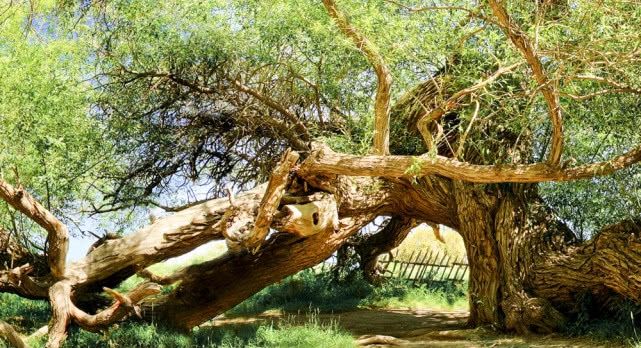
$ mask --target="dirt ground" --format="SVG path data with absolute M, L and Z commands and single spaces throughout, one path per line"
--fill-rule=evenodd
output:
M 368 347 L 400 346 L 405 347 L 622 347 L 621 343 L 602 342 L 581 338 L 569 338 L 558 335 L 536 336 L 526 336 L 500 335 L 485 329 L 465 329 L 465 323 L 468 313 L 463 311 L 445 312 L 438 312 L 427 310 L 386 310 L 360 309 L 352 311 L 330 314 L 313 314 L 317 320 L 323 323 L 334 322 L 352 334 L 357 339 L 363 340 L 371 336 L 391 336 L 395 338 L 386 345 L 376 343 L 377 339 L 372 339 Z M 257 316 L 245 317 L 218 318 L 211 325 L 219 327 L 236 327 L 244 325 L 255 325 L 261 322 L 276 322 L 285 318 L 290 321 L 303 324 L 310 321 L 309 314 L 292 315 L 275 312 L 267 312 Z

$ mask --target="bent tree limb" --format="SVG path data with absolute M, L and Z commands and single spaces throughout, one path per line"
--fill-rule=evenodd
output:
M 508 37 L 524 57 L 532 70 L 533 76 L 538 84 L 546 102 L 548 111 L 552 126 L 552 131 L 551 148 L 548 161 L 549 165 L 555 167 L 559 165 L 563 150 L 564 136 L 562 112 L 559 100 L 559 94 L 557 90 L 549 79 L 531 41 L 528 37 L 510 16 L 501 1 L 497 0 L 489 0 L 488 3 L 497 21 Z
M 68 231 L 66 226 L 57 218 L 32 197 L 27 191 L 22 188 L 15 188 L 0 178 L 0 198 L 35 222 L 47 231 L 48 248 L 47 252 L 47 256 L 52 275 L 58 279 L 65 277 L 65 266 L 68 249 Z
M 300 167 L 298 173 L 304 176 L 313 173 L 332 175 L 371 176 L 393 178 L 405 178 L 437 175 L 470 183 L 533 183 L 553 181 L 568 181 L 584 179 L 608 175 L 641 162 L 641 146 L 636 146 L 625 153 L 605 161 L 587 164 L 569 168 L 552 167 L 546 163 L 506 165 L 477 165 L 438 155 L 433 157 L 423 156 L 358 156 L 333 152 L 329 147 L 324 146 L 317 149 Z
M 343 34 L 350 39 L 363 54 L 372 66 L 377 76 L 377 88 L 374 106 L 375 115 L 374 126 L 374 153 L 380 155 L 385 155 L 389 154 L 389 141 L 390 105 L 392 80 L 392 76 L 389 69 L 382 56 L 374 44 L 351 24 L 345 14 L 338 9 L 334 0 L 323 0 L 323 3 L 329 15 L 335 22 Z

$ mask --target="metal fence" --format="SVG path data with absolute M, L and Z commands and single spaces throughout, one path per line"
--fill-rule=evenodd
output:
M 434 252 L 427 250 L 414 251 L 407 257 L 403 257 L 399 258 L 399 253 L 397 249 L 388 254 L 384 254 L 379 257 L 379 264 L 384 270 L 383 276 L 387 278 L 403 279 L 417 284 L 448 283 L 462 282 L 468 280 L 469 268 L 466 257 L 455 258 L 443 252 Z M 332 257 L 314 268 L 318 272 L 328 272 L 335 263 L 335 256 Z

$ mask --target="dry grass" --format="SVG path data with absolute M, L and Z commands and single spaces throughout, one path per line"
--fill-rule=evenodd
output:
M 417 253 L 421 250 L 443 255 L 444 252 L 453 259 L 451 260 L 465 258 L 466 254 L 462 237 L 456 231 L 441 225 L 441 235 L 445 241 L 445 244 L 437 240 L 432 229 L 428 225 L 422 224 L 412 230 L 408 236 L 397 249 L 398 253 L 397 260 L 408 261 L 412 253 Z

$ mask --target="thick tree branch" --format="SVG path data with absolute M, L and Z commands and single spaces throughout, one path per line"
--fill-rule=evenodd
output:
M 500 0 L 487 0 L 498 22 L 512 42 L 524 57 L 532 70 L 534 78 L 538 84 L 546 102 L 550 119 L 552 124 L 552 132 L 551 147 L 548 164 L 554 167 L 559 166 L 563 150 L 564 135 L 562 113 L 559 101 L 559 93 L 548 78 L 541 62 L 535 51 L 534 47 L 528 37 L 514 21 L 510 17 L 505 8 Z
M 53 276 L 58 279 L 65 277 L 65 269 L 66 257 L 68 250 L 68 232 L 67 227 L 50 212 L 46 209 L 27 192 L 22 188 L 15 188 L 6 182 L 0 179 L 0 198 L 35 222 L 47 231 L 48 248 L 47 252 L 48 262 Z
M 389 141 L 390 105 L 392 78 L 390 71 L 383 58 L 374 45 L 366 37 L 350 24 L 347 18 L 337 7 L 335 1 L 331 0 L 323 0 L 323 3 L 329 15 L 335 22 L 343 34 L 353 41 L 357 48 L 362 51 L 365 56 L 374 69 L 377 77 L 377 89 L 375 103 L 374 153 L 380 155 L 385 155 L 389 154 Z
M 351 218 L 341 218 L 339 232 L 326 231 L 307 238 L 288 238 L 283 235 L 271 237 L 266 246 L 259 251 L 257 255 L 246 254 L 228 254 L 216 259 L 200 264 L 189 266 L 181 271 L 181 282 L 176 290 L 157 301 L 143 305 L 143 313 L 161 320 L 177 328 L 190 329 L 233 307 L 255 292 L 272 283 L 306 268 L 311 267 L 326 259 L 344 243 L 346 239 L 375 218 L 374 212 Z M 243 277 L 237 276 L 242 272 Z
M 418 177 L 430 175 L 439 175 L 449 178 L 474 183 L 501 183 L 505 182 L 522 183 L 533 183 L 551 181 L 570 181 L 607 175 L 635 164 L 641 161 L 641 146 L 637 146 L 629 151 L 610 160 L 568 168 L 553 167 L 546 163 L 541 163 L 518 165 L 475 165 L 438 155 L 432 158 L 411 156 L 358 156 L 336 153 L 325 147 L 316 151 L 302 163 L 298 172 L 301 176 L 316 174 L 359 176 L 394 177 Z
M 641 248 L 641 220 L 626 220 L 606 227 L 590 241 L 584 244 L 571 247 L 568 251 L 560 252 L 547 256 L 540 262 L 536 262 L 533 271 L 533 283 L 538 295 L 550 299 L 561 308 L 577 311 L 577 297 L 586 292 L 597 294 L 607 289 L 636 302 L 641 302 L 641 294 L 638 290 L 641 286 L 639 255 Z
M 370 235 L 355 247 L 360 259 L 359 264 L 364 275 L 368 281 L 373 282 L 377 281 L 379 276 L 378 261 L 378 257 L 383 254 L 389 252 L 400 245 L 412 229 L 417 225 L 416 220 L 403 216 L 393 216 L 381 230 L 374 234 Z

